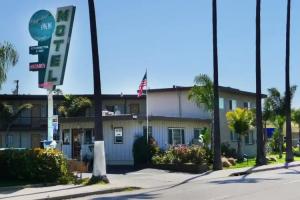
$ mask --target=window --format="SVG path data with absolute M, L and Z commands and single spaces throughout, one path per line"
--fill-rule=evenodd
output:
M 47 116 L 47 105 L 43 104 L 41 106 L 41 116 L 42 118 L 46 118 Z
M 149 135 L 147 136 L 152 137 L 152 126 L 148 126 L 148 133 Z M 147 134 L 147 127 L 145 126 L 143 126 L 143 136 L 145 136 L 146 138 Z
M 29 125 L 31 122 L 31 109 L 24 109 L 21 113 L 21 118 L 20 116 L 21 122 L 21 124 L 25 125 Z
M 68 129 L 64 129 L 63 132 L 63 144 L 68 145 L 70 144 L 71 136 L 70 130 Z
M 114 112 L 115 111 L 115 107 L 110 105 L 106 105 L 106 110 L 110 112 Z
M 7 135 L 6 139 L 6 143 L 7 147 L 13 147 L 13 135 Z
M 251 106 L 250 102 L 244 102 L 243 106 L 245 107 L 243 108 L 250 109 L 251 107 Z
M 185 144 L 185 142 L 184 129 L 182 128 L 169 128 L 168 131 L 168 143 L 172 145 L 183 144 Z
M 238 134 L 231 131 L 230 134 L 231 141 L 234 142 L 238 141 Z
M 123 144 L 123 128 L 114 128 L 114 143 L 117 144 Z
M 229 110 L 235 110 L 237 106 L 237 104 L 236 100 L 229 100 Z
M 219 98 L 219 109 L 224 109 L 224 98 Z
M 249 131 L 249 132 L 245 137 L 245 144 L 250 145 L 254 144 L 254 135 L 253 131 Z
M 92 129 L 86 129 L 85 132 L 84 140 L 84 144 L 92 144 L 93 142 L 93 133 Z
M 130 109 L 130 113 L 133 114 L 139 114 L 140 113 L 139 104 L 131 104 L 129 105 Z

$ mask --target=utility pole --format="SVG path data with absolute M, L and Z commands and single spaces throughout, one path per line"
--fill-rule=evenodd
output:
M 94 121 L 95 125 L 94 132 L 95 137 L 94 148 L 94 159 L 93 174 L 92 179 L 98 181 L 102 181 L 109 182 L 106 173 L 106 166 L 105 153 L 103 133 L 102 109 L 102 99 L 101 88 L 100 73 L 100 69 L 98 49 L 97 30 L 96 23 L 96 19 L 94 1 L 92 0 L 88 0 L 89 12 L 90 23 L 91 43 L 92 48 L 93 68 L 94 90 L 94 98 L 95 116 Z

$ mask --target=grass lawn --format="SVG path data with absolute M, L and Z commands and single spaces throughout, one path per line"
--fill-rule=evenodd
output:
M 247 167 L 254 167 L 256 163 L 256 158 L 249 158 L 248 161 L 238 163 L 234 166 L 232 166 L 228 168 L 225 169 L 231 169 Z M 274 164 L 285 163 L 285 154 L 282 155 L 284 156 L 280 159 L 279 160 L 279 155 L 271 154 L 273 155 L 268 155 L 268 157 L 275 157 L 277 158 L 277 162 L 270 162 L 268 163 L 269 165 Z M 300 157 L 298 157 L 294 156 L 294 160 L 296 161 L 300 161 Z

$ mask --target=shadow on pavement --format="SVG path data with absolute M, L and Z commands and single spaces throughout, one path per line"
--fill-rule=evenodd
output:
M 152 194 L 144 193 L 139 193 L 141 194 L 124 195 L 118 195 L 120 196 L 115 195 L 114 197 L 102 197 L 90 199 L 93 200 L 103 200 L 118 199 L 122 200 L 137 199 L 159 199 L 159 198 L 158 194 Z

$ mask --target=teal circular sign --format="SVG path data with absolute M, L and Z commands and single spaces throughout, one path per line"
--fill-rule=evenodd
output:
M 29 31 L 32 38 L 37 41 L 45 41 L 51 38 L 55 27 L 55 20 L 53 16 L 49 11 L 45 10 L 40 10 L 35 13 L 32 16 L 29 23 Z

